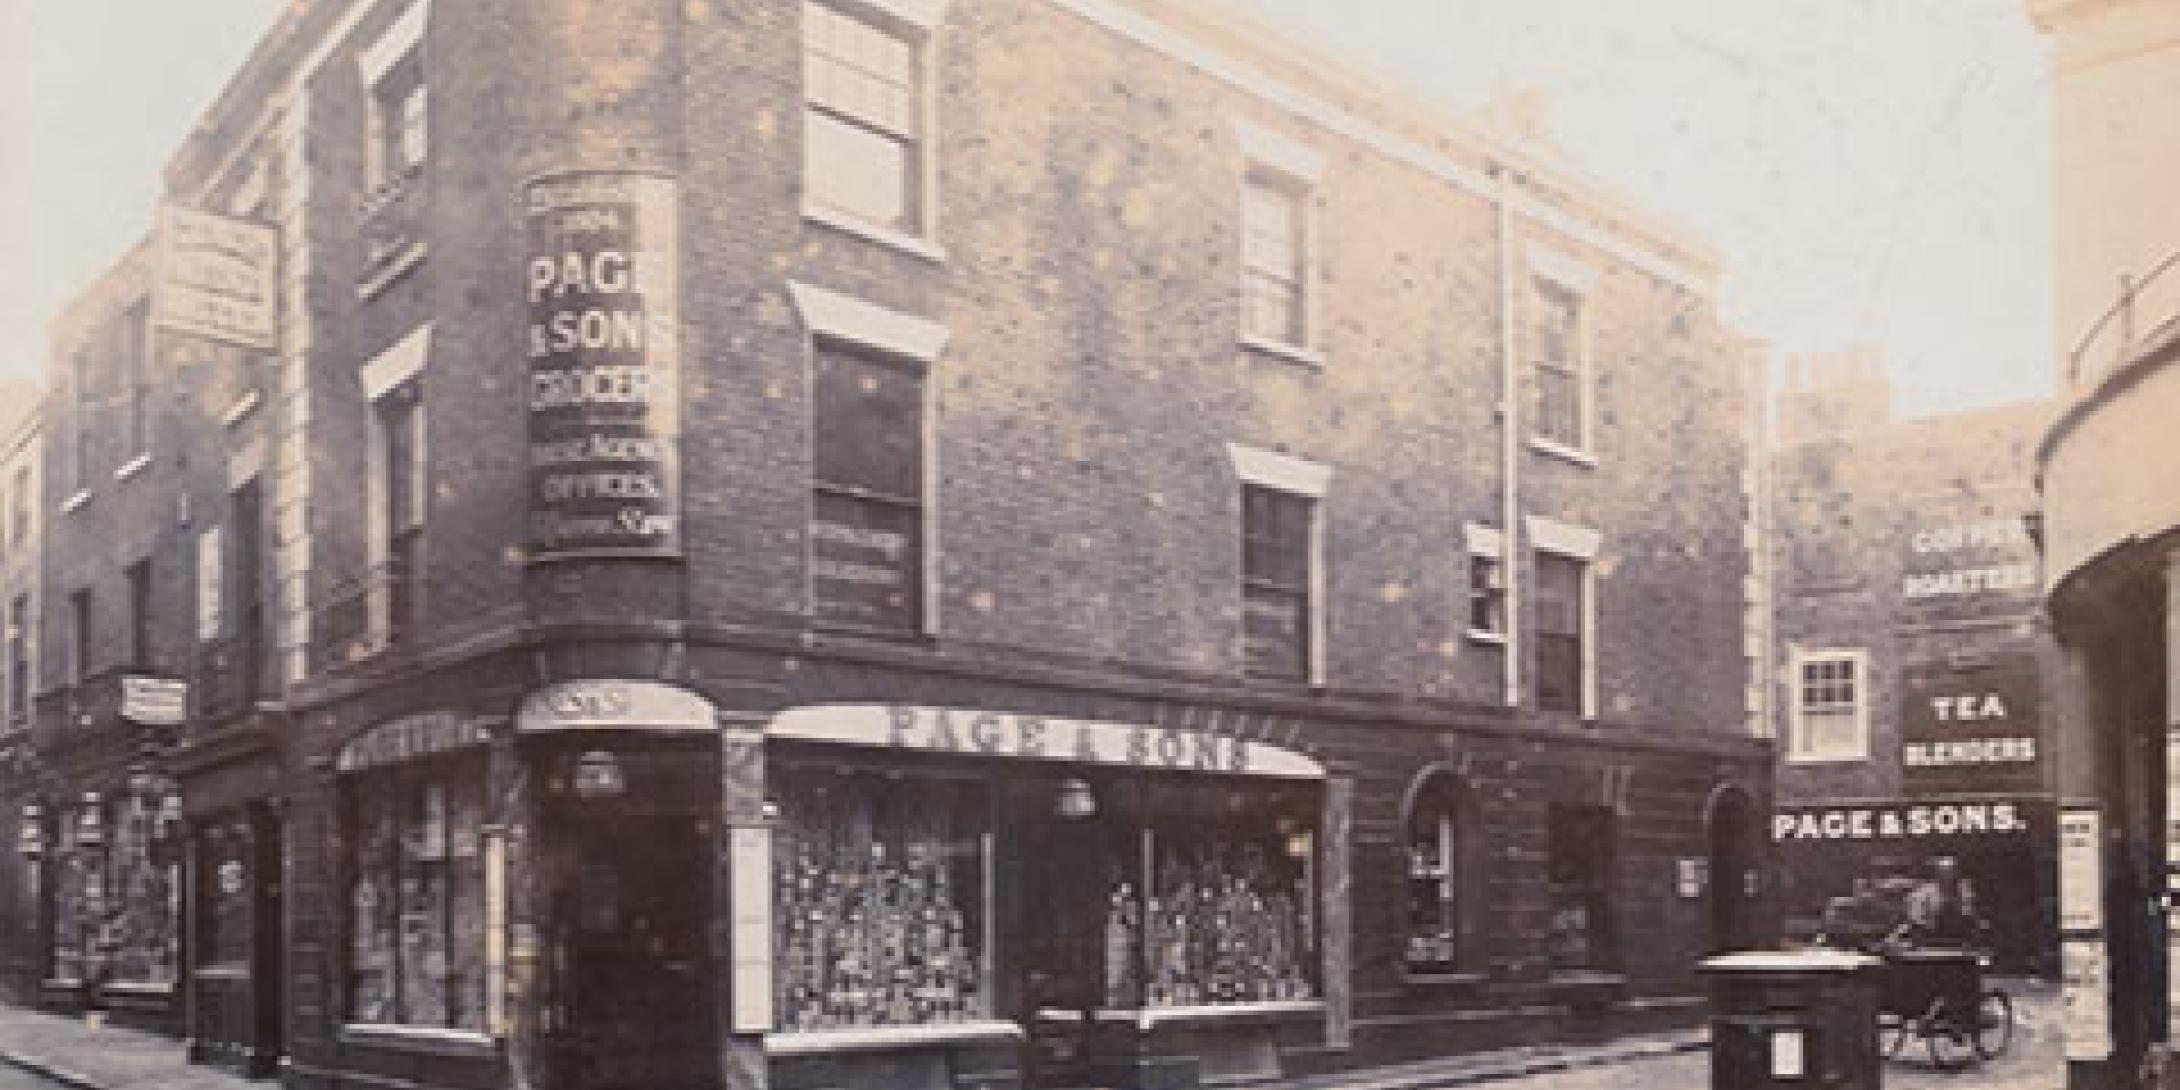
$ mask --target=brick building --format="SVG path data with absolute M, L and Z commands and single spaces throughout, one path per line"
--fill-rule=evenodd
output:
M 1777 651 L 1781 682 L 1777 803 L 1772 832 L 1787 881 L 1782 891 L 1789 934 L 1871 938 L 1900 923 L 1904 896 L 1940 856 L 1956 858 L 1974 893 L 2000 966 L 2007 971 L 2049 973 L 2056 968 L 2054 780 L 2042 669 L 2051 652 L 2037 593 L 2036 553 L 2024 518 L 2033 508 L 2032 451 L 2051 408 L 2041 403 L 1894 420 L 1880 359 L 1865 352 L 1794 359 L 1778 400 L 1770 488 Z
M 126 561 L 134 533 L 184 536 L 190 722 L 158 766 L 179 781 L 188 891 L 180 1000 L 196 1052 L 308 1085 L 636 1087 L 683 1079 L 740 1087 L 1175 1085 L 1280 1075 L 1698 1017 L 1697 956 L 1774 931 L 1763 827 L 1772 775 L 1752 681 L 1747 348 L 1716 320 L 1704 252 L 1582 181 L 1425 111 L 1212 6 L 1174 0 L 643 1 L 361 0 L 292 7 L 174 159 L 152 356 L 193 406 L 150 467 L 190 497 L 67 557 L 84 572 Z M 91 682 L 48 672 L 63 704 Z
M 39 547 L 42 540 L 39 467 L 43 431 L 36 390 L 25 385 L 0 385 L 0 398 L 15 409 L 4 440 L 0 440 L 0 609 L 5 609 L 5 629 L 0 631 L 0 996 L 20 1002 L 28 998 L 42 944 L 38 928 L 37 861 L 44 849 L 34 780 L 38 765 L 31 742 L 32 666 L 40 587 Z

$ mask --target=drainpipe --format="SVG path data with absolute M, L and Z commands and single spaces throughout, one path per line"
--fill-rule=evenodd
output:
M 1521 704 L 1522 648 L 1522 541 L 1518 487 L 1521 449 L 1519 402 L 1514 235 L 1512 204 L 1516 182 L 1504 165 L 1491 169 L 1496 184 L 1496 200 L 1500 293 L 1500 338 L 1501 398 L 1499 412 L 1502 444 L 1501 545 L 1500 571 L 1504 585 L 1505 641 L 1502 651 L 1504 704 L 1515 708 Z

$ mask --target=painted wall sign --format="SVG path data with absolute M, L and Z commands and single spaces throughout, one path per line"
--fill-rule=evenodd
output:
M 559 174 L 532 180 L 525 188 L 528 399 L 532 557 L 539 559 L 604 555 L 672 556 L 680 554 L 678 194 L 673 179 L 643 173 L 606 171 Z
M 342 747 L 336 758 L 336 770 L 348 772 L 398 763 L 485 743 L 489 737 L 482 722 L 449 712 L 438 711 L 402 717 L 368 729 Z
M 1278 720 L 1237 717 L 1225 722 L 1190 726 L 1102 721 L 958 708 L 869 704 L 834 704 L 792 708 L 777 715 L 767 730 L 768 739 L 870 746 L 920 752 L 1291 778 L 1322 778 L 1324 769 L 1315 759 L 1268 742 L 1251 724 L 1260 724 L 1267 732 Z
M 172 204 L 161 207 L 159 229 L 159 271 L 153 294 L 153 321 L 166 328 L 263 350 L 277 348 L 277 285 L 278 231 L 271 227 Z
M 2104 919 L 2100 812 L 2090 808 L 2068 808 L 2059 815 L 2059 906 L 2061 931 L 2069 932 L 2092 932 L 2101 930 Z
M 526 697 L 517 717 L 517 730 L 616 729 L 685 730 L 715 730 L 717 716 L 711 704 L 695 692 L 648 680 L 587 679 L 557 683 L 538 690 Z
M 2018 801 L 1967 801 L 1955 802 L 1780 809 L 1771 820 L 1774 841 L 1815 840 L 1896 840 L 1941 837 L 2025 836 L 2032 831 L 2028 808 Z
M 1948 616 L 1972 616 L 2022 608 L 2024 601 L 2033 598 L 2040 584 L 2035 547 L 2020 519 L 2008 517 L 1974 517 L 1960 521 L 1927 523 L 1910 528 L 1906 537 L 1900 590 L 1903 601 L 1920 613 Z
M 2035 660 L 2027 655 L 1964 666 L 1934 664 L 1909 667 L 1902 673 L 1901 760 L 1905 791 L 1910 795 L 2038 790 L 2044 780 L 2041 694 Z
M 178 726 L 187 721 L 188 684 L 181 680 L 125 674 L 121 679 L 122 687 L 121 717 L 131 722 L 151 726 Z

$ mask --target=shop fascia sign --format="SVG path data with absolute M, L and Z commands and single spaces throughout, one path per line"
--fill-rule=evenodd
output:
M 1989 593 L 2019 594 L 2033 591 L 2039 583 L 2033 548 L 2021 520 L 2008 518 L 1928 526 L 1909 533 L 1906 569 L 1901 585 L 1902 596 L 1909 601 L 1973 599 Z
M 827 704 L 790 709 L 779 714 L 765 732 L 768 740 L 845 744 L 912 752 L 1285 778 L 1322 778 L 1324 769 L 1315 759 L 1267 741 L 1248 725 L 1273 722 L 1238 717 L 1221 725 L 1186 726 L 1108 721 L 963 708 L 880 704 Z
M 2029 817 L 2020 803 L 2013 801 L 1959 801 L 1905 804 L 1829 807 L 1781 811 L 1772 818 L 1772 832 L 1774 841 L 1905 839 L 1941 837 L 1997 835 L 2024 835 L 2030 831 Z
M 120 714 L 123 719 L 145 726 L 179 726 L 187 721 L 188 685 L 182 680 L 138 675 L 125 675 L 121 678 L 122 698 Z
M 691 691 L 653 681 L 606 679 L 585 679 L 552 684 L 527 696 L 517 717 L 517 730 L 622 729 L 710 731 L 717 727 L 716 713 L 708 700 Z

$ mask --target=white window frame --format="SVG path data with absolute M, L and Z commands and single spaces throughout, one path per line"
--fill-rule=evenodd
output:
M 392 501 L 385 477 L 390 444 L 380 409 L 382 401 L 398 391 L 408 390 L 421 379 L 430 354 L 432 323 L 424 323 L 364 365 L 359 374 L 369 415 L 366 430 L 366 570 L 369 574 L 366 595 L 367 634 L 373 652 L 387 647 L 392 635 L 392 585 L 382 576 L 391 560 Z M 417 433 L 411 444 L 412 466 L 418 478 L 410 485 L 413 502 L 429 508 L 426 442 L 428 431 L 425 406 L 420 401 L 411 420 Z
M 1477 523 L 1466 523 L 1463 528 L 1469 569 L 1460 582 L 1462 621 L 1466 636 L 1470 641 L 1504 646 L 1508 639 L 1507 622 L 1512 605 L 1504 535 L 1498 528 Z M 1475 594 L 1474 569 L 1481 561 L 1495 565 L 1500 625 L 1495 629 L 1476 628 L 1473 623 Z
M 366 125 L 365 170 L 367 193 L 396 182 L 429 160 L 429 74 L 422 71 L 422 43 L 429 16 L 430 0 L 416 0 L 374 41 L 356 56 L 364 93 Z M 381 86 L 405 62 L 413 61 L 419 67 L 418 88 L 399 103 L 388 104 L 381 95 Z M 404 157 L 414 161 L 397 164 L 386 162 L 388 126 L 400 126 Z M 422 118 L 409 116 L 411 110 L 422 112 Z M 412 124 L 419 126 L 419 131 L 410 132 Z
M 939 114 L 937 105 L 939 30 L 952 0 L 802 0 L 801 24 L 803 36 L 798 51 L 798 63 L 808 70 L 808 28 L 811 9 L 824 9 L 862 22 L 905 42 L 910 48 L 915 79 L 913 113 L 917 129 L 908 143 L 914 159 L 907 169 L 913 176 L 913 191 L 902 195 L 911 226 L 906 231 L 812 200 L 809 148 L 803 147 L 797 169 L 802 180 L 801 213 L 805 220 L 935 262 L 943 262 L 947 255 L 938 243 L 939 221 L 937 150 L 939 143 Z M 809 117 L 814 106 L 805 87 L 801 112 L 802 140 L 808 140 Z
M 1324 500 L 1333 471 L 1329 465 L 1284 453 L 1230 442 L 1227 446 L 1239 483 L 1298 495 L 1312 501 L 1308 548 L 1308 645 L 1305 664 L 1305 683 L 1311 686 L 1325 685 L 1325 648 L 1327 628 Z M 1239 662 L 1239 633 L 1237 628 L 1237 658 Z M 1237 593 L 1242 581 L 1236 578 Z
M 1320 367 L 1326 362 L 1318 343 L 1320 337 L 1319 282 L 1323 236 L 1318 204 L 1327 163 L 1323 153 L 1272 128 L 1237 117 L 1232 123 L 1242 162 L 1237 193 L 1237 287 L 1241 304 L 1237 311 L 1239 341 L 1243 347 L 1269 356 Z M 1293 247 L 1298 255 L 1296 263 L 1298 336 L 1290 340 L 1257 335 L 1248 325 L 1247 206 L 1254 188 L 1274 189 L 1292 200 L 1295 210 Z
M 921 403 L 923 461 L 921 515 L 922 550 L 920 635 L 933 636 L 940 631 L 942 598 L 939 592 L 942 545 L 939 503 L 938 385 L 933 372 L 951 337 L 946 325 L 812 285 L 790 280 L 789 293 L 806 329 L 805 362 L 806 447 L 815 427 L 812 380 L 819 338 L 913 361 L 924 366 Z M 814 602 L 813 548 L 806 532 L 803 602 Z M 803 523 L 806 531 L 813 519 L 813 512 L 806 508 Z
M 1807 648 L 1796 645 L 1789 648 L 1787 677 L 1790 726 L 1785 753 L 1788 762 L 1794 764 L 1862 763 L 1870 758 L 1870 683 L 1869 656 L 1866 648 L 1841 647 Z M 1841 662 L 1851 663 L 1854 689 L 1853 715 L 1855 746 L 1852 751 L 1820 751 L 1810 748 L 1803 687 L 1806 666 Z
M 1525 518 L 1525 532 L 1533 550 L 1579 561 L 1582 566 L 1579 592 L 1582 597 L 1579 619 L 1581 644 L 1579 718 L 1587 723 L 1596 720 L 1600 704 L 1598 690 L 1597 559 L 1602 543 L 1602 534 L 1594 529 L 1546 517 L 1530 515 Z M 1526 627 L 1533 635 L 1536 626 L 1532 624 Z
M 1530 448 L 1585 466 L 1596 465 L 1595 405 L 1597 381 L 1594 345 L 1594 299 L 1599 276 L 1598 268 L 1550 247 L 1532 241 L 1524 248 L 1529 277 L 1522 299 L 1530 320 L 1524 323 L 1522 342 L 1532 388 L 1542 364 L 1535 356 L 1534 335 L 1540 285 L 1548 284 L 1572 296 L 1576 324 L 1571 336 L 1577 394 L 1577 440 L 1573 445 L 1536 433 L 1536 422 L 1530 419 L 1528 441 Z

